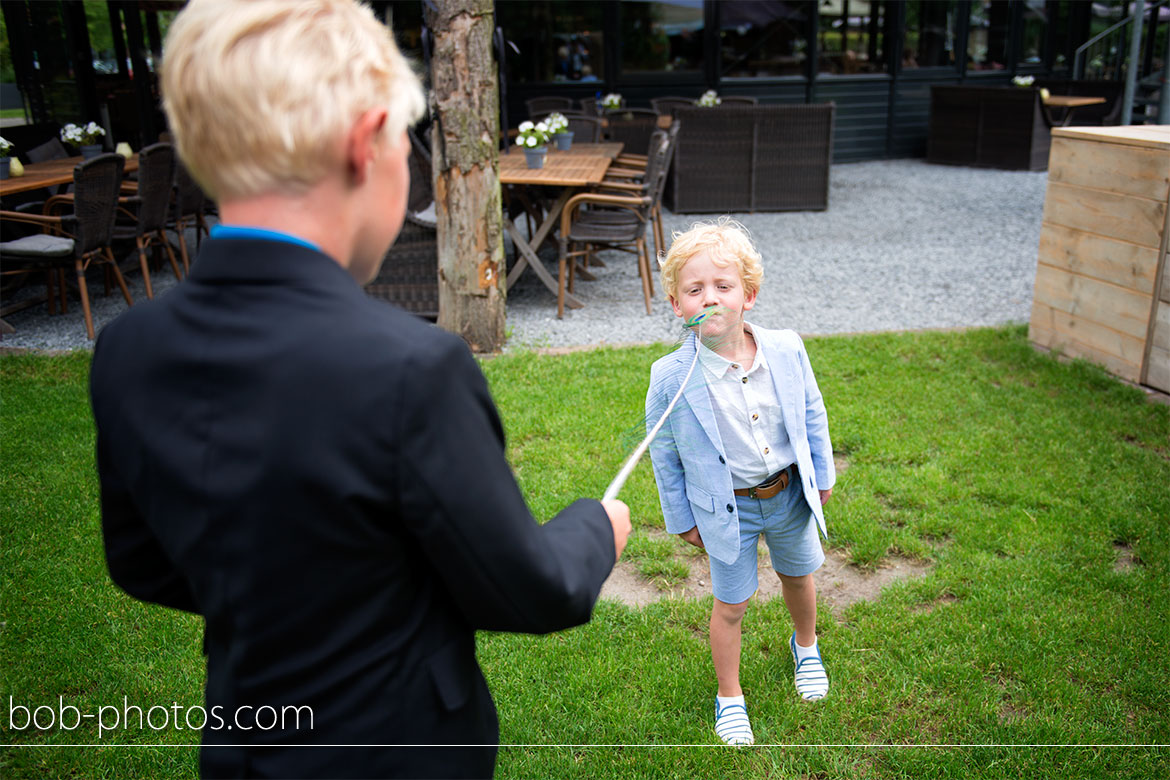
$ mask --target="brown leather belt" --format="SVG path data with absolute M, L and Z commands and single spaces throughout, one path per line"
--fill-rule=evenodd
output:
M 790 480 L 789 472 L 792 467 L 791 465 L 759 485 L 748 488 L 734 490 L 734 495 L 749 497 L 755 499 L 769 499 L 784 491 L 788 485 Z

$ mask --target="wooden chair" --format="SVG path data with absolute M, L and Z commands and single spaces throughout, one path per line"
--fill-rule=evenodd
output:
M 365 288 L 368 295 L 384 300 L 425 319 L 437 320 L 439 312 L 437 223 L 435 219 L 431 155 L 425 145 L 412 129 L 409 133 L 412 148 L 409 163 L 411 179 L 406 215 L 399 235 L 385 256 L 378 274 Z
M 652 271 L 646 240 L 646 228 L 653 223 L 653 211 L 663 189 L 670 145 L 666 132 L 659 130 L 654 133 L 653 148 L 646 176 L 649 186 L 648 193 L 640 195 L 618 195 L 595 192 L 579 193 L 568 200 L 561 215 L 558 260 L 558 317 L 563 319 L 565 290 L 573 291 L 577 257 L 589 257 L 596 247 L 604 247 L 636 254 L 647 314 L 651 313 L 651 299 L 653 295 Z
M 629 194 L 648 195 L 655 199 L 652 213 L 656 255 L 663 258 L 666 250 L 661 212 L 662 191 L 655 193 L 651 188 L 657 183 L 664 188 L 673 160 L 681 123 L 676 119 L 665 133 L 668 144 L 662 177 L 658 182 L 648 176 L 647 166 L 611 168 L 597 190 Z M 654 146 L 654 138 L 650 145 Z M 660 130 L 655 133 L 664 132 Z
M 61 311 L 66 311 L 66 293 L 64 268 L 72 266 L 75 270 L 88 336 L 92 340 L 95 336 L 85 273 L 91 263 L 105 264 L 114 275 L 128 305 L 132 305 L 133 301 L 113 254 L 111 244 L 125 159 L 119 154 L 103 154 L 81 163 L 74 170 L 74 193 L 69 196 L 55 196 L 45 203 L 45 213 L 40 215 L 17 212 L 0 212 L 3 219 L 40 225 L 50 234 L 25 237 L 0 247 L 6 261 L 11 260 L 27 268 L 43 269 L 48 273 L 47 288 L 50 312 L 54 312 L 54 282 L 59 280 Z M 72 207 L 72 213 L 54 213 Z
M 525 102 L 529 118 L 533 121 L 538 117 L 542 117 L 554 112 L 563 112 L 567 110 L 573 110 L 574 104 L 572 98 L 557 96 L 540 96 L 527 99 Z
M 116 222 L 113 234 L 114 240 L 134 240 L 147 296 L 152 300 L 153 292 L 146 250 L 162 246 L 165 251 L 176 278 L 181 281 L 182 273 L 166 233 L 172 198 L 175 158 L 174 147 L 168 143 L 157 143 L 140 150 L 136 194 L 119 199 L 120 213 L 125 218 Z

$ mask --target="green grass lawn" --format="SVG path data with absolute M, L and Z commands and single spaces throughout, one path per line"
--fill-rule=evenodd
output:
M 820 612 L 818 631 L 834 687 L 826 701 L 802 704 L 792 688 L 788 617 L 779 599 L 752 607 L 745 622 L 742 675 L 759 747 L 735 750 L 717 747 L 711 724 L 714 682 L 706 639 L 710 601 L 663 601 L 640 610 L 602 602 L 589 626 L 545 637 L 482 634 L 478 652 L 501 715 L 500 777 L 986 778 L 1170 776 L 1170 751 L 1170 736 L 1170 631 L 1167 620 L 1170 504 L 1170 411 L 1084 362 L 1065 363 L 1032 350 L 1021 327 L 960 332 L 816 338 L 807 342 L 828 410 L 835 448 L 845 467 L 827 509 L 830 543 L 863 568 L 879 567 L 894 554 L 929 561 L 929 575 L 889 586 L 878 600 Z M 135 602 L 115 589 L 104 571 L 86 384 L 89 356 L 0 358 L 0 534 L 0 719 L 6 745 L 95 744 L 96 727 L 42 732 L 10 728 L 11 704 L 73 704 L 83 712 L 123 702 L 202 704 L 201 623 L 189 616 Z M 577 496 L 600 495 L 638 436 L 650 363 L 668 346 L 597 350 L 563 356 L 508 355 L 483 362 L 509 434 L 508 455 L 537 517 L 546 518 Z M 193 777 L 198 758 L 192 746 L 198 733 L 172 730 L 105 733 L 102 748 L 16 747 L 0 752 L 2 777 Z M 637 532 L 662 526 L 650 468 L 643 463 L 624 490 L 636 523 L 627 554 L 643 570 L 666 578 L 682 543 Z

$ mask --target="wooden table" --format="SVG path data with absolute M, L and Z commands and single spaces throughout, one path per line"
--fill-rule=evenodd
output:
M 1093 105 L 1099 105 L 1106 102 L 1106 98 L 1089 96 L 1065 96 L 1057 95 L 1042 99 L 1050 122 L 1055 127 L 1063 127 L 1067 126 L 1077 108 Z M 1064 110 L 1061 120 L 1057 121 L 1053 116 L 1050 108 L 1059 108 Z
M 530 238 L 526 239 L 506 213 L 503 225 L 517 247 L 518 261 L 508 272 L 507 287 L 512 288 L 525 268 L 531 267 L 551 293 L 558 295 L 558 284 L 539 259 L 537 251 L 558 221 L 562 210 L 567 201 L 581 189 L 601 182 L 613 159 L 609 154 L 620 154 L 622 143 L 603 144 L 574 144 L 574 148 L 581 147 L 607 147 L 592 155 L 580 150 L 576 153 L 549 149 L 542 169 L 528 169 L 524 152 L 518 148 L 499 156 L 499 178 L 501 183 L 528 186 L 544 186 L 560 188 L 560 193 L 550 206 L 543 221 Z M 565 304 L 571 308 L 581 308 L 584 304 L 574 296 L 565 292 Z
M 4 196 L 73 182 L 73 170 L 84 159 L 78 156 L 28 164 L 25 168 L 24 176 L 0 180 L 0 197 Z M 126 159 L 124 172 L 128 173 L 138 169 L 138 154 Z

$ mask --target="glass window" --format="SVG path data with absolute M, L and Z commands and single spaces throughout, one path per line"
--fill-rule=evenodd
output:
M 505 31 L 505 36 L 520 52 L 506 46 L 506 71 L 509 81 L 517 83 L 563 81 L 591 82 L 604 79 L 603 34 L 603 13 L 601 3 L 575 0 L 535 0 L 531 2 L 501 2 L 496 4 L 498 25 Z
M 620 4 L 621 70 L 624 75 L 671 72 L 698 72 L 702 70 L 704 21 L 702 0 L 626 0 Z
M 968 41 L 968 70 L 1001 70 L 1006 66 L 1010 8 L 1009 0 L 974 0 L 971 5 Z
M 885 44 L 888 21 L 885 2 L 874 0 L 821 0 L 818 4 L 818 71 L 822 73 L 847 74 L 886 72 L 887 67 Z
M 1021 48 L 1018 64 L 1028 66 L 1042 66 L 1048 22 L 1045 0 L 1026 0 L 1023 9 L 1023 24 Z
M 804 75 L 807 57 L 807 43 L 806 36 L 809 4 L 805 2 L 764 0 L 726 0 L 716 6 L 719 12 L 721 73 L 725 77 L 758 77 Z
M 907 15 L 904 46 L 901 63 L 903 70 L 924 67 L 954 66 L 956 62 L 955 41 L 956 1 L 940 2 L 933 0 L 918 0 L 907 4 L 906 10 Z

